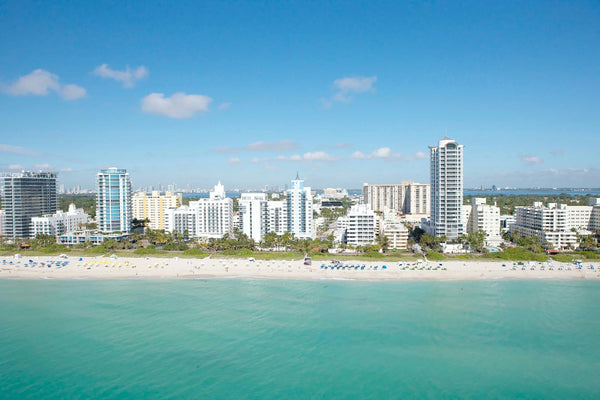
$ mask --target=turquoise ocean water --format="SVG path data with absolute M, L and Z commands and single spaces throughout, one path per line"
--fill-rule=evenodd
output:
M 248 280 L 120 280 L 34 281 L 0 280 L 0 399 L 231 399 L 334 398 L 357 399 L 423 398 L 590 399 L 600 399 L 600 283 L 580 281 L 379 282 Z

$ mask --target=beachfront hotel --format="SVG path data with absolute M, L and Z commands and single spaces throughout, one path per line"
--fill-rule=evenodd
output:
M 169 209 L 164 211 L 164 229 L 168 232 L 174 232 L 183 234 L 187 233 L 191 237 L 205 239 L 219 238 L 233 234 L 233 200 L 226 197 L 224 186 L 219 182 L 209 194 L 209 198 L 200 199 L 196 201 L 191 201 L 188 206 L 184 206 Z
M 382 212 L 388 209 L 408 214 L 423 214 L 423 217 L 429 217 L 430 211 L 430 184 L 423 184 L 410 181 L 406 181 L 399 184 L 372 184 L 364 183 L 363 188 L 363 203 L 369 205 L 371 210 L 378 212 Z
M 238 214 L 239 218 L 239 226 L 241 231 L 257 243 L 261 241 L 263 237 L 268 231 L 269 220 L 268 209 L 268 203 L 267 194 L 263 193 L 242 193 L 239 202 L 239 210 Z
M 577 234 L 587 235 L 598 229 L 597 220 L 600 215 L 600 199 L 591 199 L 589 206 L 572 206 L 564 204 L 549 203 L 545 205 L 541 202 L 534 202 L 533 206 L 518 206 L 515 211 L 516 223 L 510 227 L 511 232 L 517 232 L 524 236 L 540 238 L 541 242 L 547 242 L 555 249 L 576 248 L 578 245 Z
M 132 213 L 134 219 L 143 220 L 148 219 L 149 221 L 147 227 L 153 230 L 164 230 L 164 214 L 167 209 L 180 207 L 182 204 L 182 197 L 181 193 L 174 194 L 174 193 L 168 191 L 162 194 L 158 191 L 151 191 L 153 192 L 149 195 L 144 192 L 135 193 L 132 198 Z
M 436 237 L 444 236 L 448 239 L 454 239 L 465 233 L 465 228 L 462 216 L 463 192 L 463 146 L 450 138 L 446 137 L 439 141 L 438 146 L 430 146 L 431 214 L 429 232 Z
M 377 217 L 374 211 L 369 208 L 367 204 L 359 204 L 351 207 L 347 215 L 346 242 L 348 245 L 355 246 L 359 246 L 369 244 L 374 244 L 376 240 L 376 227 Z
M 31 234 L 31 218 L 54 213 L 57 209 L 57 193 L 56 186 L 57 174 L 50 172 L 36 172 L 24 171 L 20 173 L 12 173 L 0 175 L 0 198 L 4 213 L 2 232 L 3 236 L 11 239 L 22 238 L 29 238 Z
M 287 216 L 287 232 L 293 234 L 295 238 L 305 239 L 314 237 L 312 199 L 311 187 L 304 187 L 304 182 L 297 174 L 296 179 L 291 181 L 291 188 L 286 191 L 285 205 L 285 209 Z
M 60 210 L 53 214 L 46 215 L 39 217 L 33 217 L 31 225 L 31 238 L 35 238 L 39 234 L 55 236 L 59 236 L 63 234 L 80 230 L 83 225 L 89 222 L 89 215 L 86 214 L 83 209 L 77 208 L 74 204 L 70 204 L 67 213 Z
M 107 233 L 119 232 L 126 233 L 130 232 L 132 217 L 131 190 L 131 183 L 129 175 L 125 169 L 112 167 L 100 170 L 97 174 L 97 192 L 96 217 L 99 231 Z
M 465 224 L 467 232 L 470 233 L 480 231 L 484 231 L 486 235 L 485 244 L 491 246 L 498 246 L 502 242 L 500 220 L 500 208 L 495 205 L 487 204 L 486 198 L 472 198 L 472 205 L 463 205 L 463 223 Z

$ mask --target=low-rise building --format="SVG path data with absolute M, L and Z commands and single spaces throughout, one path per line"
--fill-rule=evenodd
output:
M 49 235 L 57 237 L 66 233 L 75 231 L 81 229 L 81 226 L 89 222 L 89 215 L 86 214 L 83 209 L 76 208 L 74 204 L 70 204 L 67 213 L 60 210 L 53 214 L 32 218 L 30 230 L 31 238 L 35 238 L 39 234 Z
M 108 240 L 113 240 L 120 241 L 126 238 L 129 235 L 121 233 L 102 233 L 97 230 L 83 230 L 79 231 L 71 232 L 58 236 L 57 243 L 70 246 L 73 245 L 80 245 L 88 243 L 94 245 L 99 245 Z

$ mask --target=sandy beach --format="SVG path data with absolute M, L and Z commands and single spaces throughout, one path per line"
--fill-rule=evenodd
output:
M 482 280 L 505 279 L 600 279 L 599 264 L 585 263 L 580 268 L 572 263 L 540 262 L 525 262 L 521 264 L 514 262 L 476 261 L 411 262 L 361 261 L 353 262 L 349 261 L 335 265 L 330 261 L 313 261 L 312 265 L 304 265 L 303 260 L 274 260 L 216 259 L 159 258 L 68 257 L 49 256 L 23 257 L 0 257 L 0 278 L 9 279 L 97 279 L 190 278 L 263 278 L 308 280 L 331 279 L 396 281 L 409 280 Z

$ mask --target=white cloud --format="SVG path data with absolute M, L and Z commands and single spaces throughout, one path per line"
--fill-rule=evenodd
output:
M 529 165 L 535 165 L 540 164 L 544 161 L 540 158 L 532 154 L 529 154 L 525 155 L 520 155 L 519 158 L 524 162 Z
M 24 170 L 25 168 L 25 167 L 19 164 L 12 164 L 8 166 L 8 169 L 13 170 Z
M 35 156 L 37 156 L 41 154 L 37 152 L 20 146 L 16 146 L 5 144 L 0 144 L 0 153 L 11 153 L 24 155 Z
M 377 76 L 367 77 L 354 76 L 356 77 L 346 77 L 335 80 L 333 84 L 337 91 L 330 99 L 322 98 L 321 99 L 322 106 L 327 109 L 332 106 L 333 102 L 341 102 L 346 103 L 351 101 L 354 99 L 354 95 L 362 93 L 374 91 L 374 85 L 377 80 Z
M 231 107 L 231 103 L 222 103 L 218 106 L 218 110 L 226 110 L 230 108 Z
M 355 144 L 351 143 L 347 143 L 339 142 L 335 147 L 340 149 L 343 148 L 348 148 L 353 146 Z
M 551 154 L 554 156 L 560 156 L 564 154 L 564 150 L 559 148 L 560 149 L 556 149 L 552 151 L 551 150 Z
M 381 147 L 383 148 L 376 149 L 371 155 L 371 157 L 376 158 L 382 158 L 384 159 L 392 157 L 392 152 L 390 148 L 388 147 Z
M 334 161 L 339 159 L 338 157 L 331 155 L 328 154 L 322 151 L 318 151 L 316 152 L 308 152 L 303 155 L 303 159 L 309 161 Z
M 273 152 L 280 151 L 293 150 L 299 147 L 298 144 L 290 140 L 282 140 L 277 142 L 266 142 L 260 141 L 246 145 L 243 149 L 250 151 L 264 151 Z
M 4 91 L 10 95 L 19 96 L 32 95 L 45 96 L 53 92 L 57 93 L 66 100 L 74 100 L 85 96 L 86 90 L 82 87 L 73 84 L 61 85 L 57 75 L 42 69 L 37 69 L 29 74 L 21 77 L 13 84 L 7 87 Z
M 148 70 L 145 66 L 141 66 L 133 70 L 131 70 L 128 65 L 125 70 L 122 71 L 110 69 L 107 64 L 103 64 L 94 69 L 94 74 L 103 78 L 108 78 L 122 83 L 124 87 L 128 88 L 132 88 L 137 80 L 143 79 L 148 76 Z
M 199 112 L 207 112 L 209 105 L 212 100 L 210 97 L 202 95 L 188 95 L 179 91 L 170 97 L 165 98 L 163 93 L 153 93 L 147 96 L 142 99 L 142 111 L 150 113 L 175 118 L 188 118 Z
M 63 86 L 60 92 L 61 97 L 66 100 L 75 100 L 84 97 L 86 94 L 86 89 L 80 86 L 72 84 L 71 84 Z
M 356 151 L 352 153 L 350 157 L 354 159 L 365 159 L 370 158 L 364 154 L 363 153 L 359 151 Z
M 367 155 L 359 151 L 356 151 L 350 155 L 350 158 L 355 159 L 363 160 L 374 159 L 383 159 L 388 161 L 397 160 L 410 161 L 422 159 L 426 159 L 428 156 L 424 153 L 420 151 L 411 156 L 404 156 L 400 153 L 394 152 L 388 147 L 382 147 L 373 151 L 372 153 Z
M 63 168 L 59 171 L 61 172 L 65 172 L 67 173 L 69 172 L 73 172 L 73 169 L 69 167 L 65 168 Z
M 371 77 L 349 77 L 338 79 L 334 81 L 334 86 L 339 89 L 341 93 L 361 93 L 373 90 L 373 85 L 377 80 L 377 76 Z
M 238 158 L 236 157 L 230 157 L 228 161 L 229 164 L 234 164 L 239 163 L 242 161 Z

